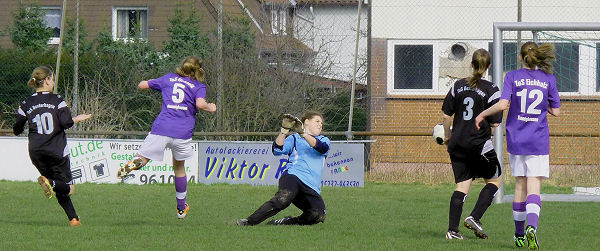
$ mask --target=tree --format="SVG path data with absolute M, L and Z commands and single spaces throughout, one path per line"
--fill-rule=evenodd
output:
M 39 50 L 46 48 L 48 41 L 52 35 L 52 30 L 48 29 L 44 21 L 45 11 L 35 4 L 27 6 L 21 4 L 18 9 L 13 15 L 14 22 L 12 27 L 9 28 L 9 32 L 13 43 L 16 47 L 24 49 Z
M 169 17 L 170 27 L 166 29 L 171 35 L 171 40 L 167 42 L 164 42 L 164 48 L 163 52 L 171 58 L 172 60 L 177 61 L 187 56 L 194 55 L 204 59 L 209 53 L 209 42 L 208 35 L 201 31 L 201 23 L 202 19 L 199 15 L 194 3 L 190 3 L 189 13 L 187 16 L 183 11 L 182 4 L 178 3 L 173 17 Z

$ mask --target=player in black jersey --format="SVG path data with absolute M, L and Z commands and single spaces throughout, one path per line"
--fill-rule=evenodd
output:
M 73 124 L 90 118 L 91 114 L 82 114 L 72 118 L 70 110 L 61 96 L 52 93 L 54 86 L 53 73 L 48 67 L 40 66 L 34 70 L 27 85 L 35 88 L 36 92 L 21 103 L 19 107 L 16 121 L 13 127 L 14 135 L 22 134 L 26 121 L 29 125 L 29 135 L 28 133 L 30 159 L 41 175 L 38 180 L 47 198 L 51 198 L 56 194 L 57 200 L 67 215 L 71 226 L 80 226 L 79 219 L 69 196 L 73 193 L 74 189 L 70 167 L 69 151 L 64 130 L 70 128 Z
M 491 60 L 490 53 L 483 49 L 479 49 L 474 52 L 471 63 L 474 72 L 471 77 L 458 80 L 445 97 L 442 108 L 445 134 L 444 144 L 447 144 L 456 184 L 456 188 L 451 197 L 449 215 L 449 227 L 446 235 L 446 239 L 463 239 L 458 228 L 464 202 L 474 179 L 480 177 L 484 178 L 486 184 L 480 193 L 477 202 L 470 215 L 464 221 L 465 227 L 474 231 L 477 237 L 484 239 L 488 237 L 481 226 L 480 219 L 491 204 L 501 182 L 501 169 L 491 139 L 491 128 L 500 125 L 502 118 L 502 112 L 490 117 L 482 123 L 481 130 L 477 129 L 474 121 L 478 114 L 498 102 L 501 93 L 496 85 L 483 79 L 490 66 Z M 450 126 L 453 115 L 454 117 L 452 123 L 453 129 L 450 133 Z

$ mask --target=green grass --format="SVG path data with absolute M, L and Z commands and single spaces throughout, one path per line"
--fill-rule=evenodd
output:
M 277 191 L 275 186 L 224 185 L 188 185 L 188 201 L 191 207 L 188 217 L 181 221 L 176 218 L 174 185 L 77 184 L 73 199 L 83 226 L 76 228 L 68 227 L 67 217 L 54 199 L 45 199 L 37 183 L 0 181 L 0 250 L 72 249 L 77 250 L 131 250 L 299 250 L 513 250 L 513 226 L 511 204 L 492 204 L 482 221 L 490 237 L 487 241 L 478 239 L 461 225 L 461 231 L 468 240 L 448 241 L 444 237 L 448 222 L 448 205 L 454 185 L 429 186 L 416 184 L 389 184 L 367 183 L 365 188 L 323 188 L 323 195 L 327 208 L 327 218 L 325 223 L 312 226 L 268 226 L 240 227 L 234 224 L 235 219 L 247 216 Z M 600 240 L 597 236 L 600 219 L 598 215 L 599 203 L 572 203 L 544 202 L 538 234 L 542 249 L 565 250 L 588 250 L 600 247 Z M 463 218 L 470 213 L 482 185 L 476 183 L 463 209 Z M 300 214 L 299 210 L 291 206 L 275 217 Z

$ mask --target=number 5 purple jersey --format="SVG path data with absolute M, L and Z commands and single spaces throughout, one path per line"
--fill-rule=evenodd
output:
M 186 77 L 182 77 L 174 73 L 169 73 L 159 78 L 150 80 L 148 82 L 150 88 L 161 91 L 163 102 L 161 112 L 155 120 L 153 124 L 151 134 L 166 136 L 181 139 L 191 139 L 195 124 L 195 115 L 197 111 L 196 102 L 196 98 L 206 98 L 206 86 L 198 81 Z
M 545 73 L 541 70 L 520 69 L 506 73 L 504 80 L 504 87 L 500 99 L 510 100 L 510 106 L 506 122 L 507 151 L 512 154 L 519 155 L 545 155 L 549 154 L 549 131 L 547 119 L 547 115 L 548 107 L 555 108 L 560 108 L 560 99 L 556 83 L 556 79 L 554 75 Z

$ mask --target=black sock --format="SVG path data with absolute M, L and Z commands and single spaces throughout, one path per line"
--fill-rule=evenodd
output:
M 49 180 L 55 193 L 59 194 L 69 194 L 70 190 L 70 186 L 64 182 L 59 180 Z
M 449 225 L 448 229 L 451 230 L 458 232 L 458 228 L 465 198 L 466 198 L 466 194 L 463 193 L 459 191 L 454 191 L 452 195 L 450 203 L 449 218 Z
M 490 183 L 487 183 L 480 192 L 479 197 L 472 212 L 471 211 L 471 216 L 477 220 L 480 220 L 487 209 L 491 204 L 494 197 L 498 189 L 499 188 L 495 185 Z
M 64 210 L 67 215 L 69 220 L 73 219 L 74 218 L 79 219 L 76 213 L 75 209 L 69 196 L 62 194 L 57 193 L 56 196 L 58 202 Z

